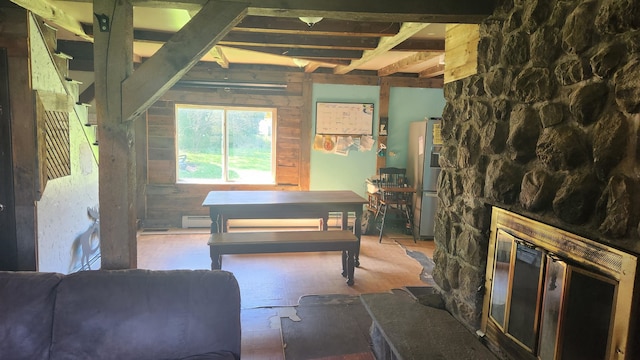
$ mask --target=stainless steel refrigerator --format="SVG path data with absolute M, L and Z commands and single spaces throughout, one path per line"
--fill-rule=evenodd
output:
M 440 134 L 441 118 L 429 118 L 428 120 L 412 122 L 409 127 L 408 151 L 407 160 L 407 177 L 411 184 L 416 190 L 413 199 L 412 211 L 414 228 L 413 232 L 415 238 L 433 239 L 434 235 L 435 219 L 438 201 L 437 194 L 437 181 L 440 171 L 438 161 L 442 142 Z

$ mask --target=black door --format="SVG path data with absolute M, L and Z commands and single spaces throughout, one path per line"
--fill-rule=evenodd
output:
M 17 242 L 15 224 L 15 208 L 13 178 L 12 147 L 11 138 L 11 118 L 9 96 L 8 63 L 6 48 L 0 48 L 0 270 L 17 270 Z

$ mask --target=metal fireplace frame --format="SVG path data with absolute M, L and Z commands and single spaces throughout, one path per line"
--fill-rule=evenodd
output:
M 606 359 L 624 359 L 631 354 L 639 355 L 632 339 L 636 330 L 637 300 L 634 296 L 638 296 L 637 256 L 614 248 L 500 208 L 493 207 L 487 262 L 481 329 L 485 335 L 490 347 L 511 357 L 526 359 L 539 359 L 537 352 L 529 349 L 504 331 L 501 325 L 490 316 L 491 299 L 496 261 L 496 247 L 499 236 L 513 237 L 516 242 L 539 248 L 549 255 L 577 265 L 582 269 L 608 280 L 615 285 L 606 354 Z M 535 319 L 536 345 L 539 341 L 541 317 L 542 290 L 540 290 Z M 544 262 L 542 262 L 541 273 L 541 284 L 544 278 Z M 511 265 L 509 277 L 511 282 L 514 269 Z M 554 358 L 559 359 L 557 350 Z M 555 339 L 562 340 L 561 335 Z M 539 288 L 545 285 L 538 284 Z M 507 309 L 510 303 L 506 303 Z

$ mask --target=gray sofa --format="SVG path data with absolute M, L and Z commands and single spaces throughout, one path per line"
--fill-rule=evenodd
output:
M 233 274 L 225 271 L 195 270 L 152 271 L 146 270 L 95 270 L 65 275 L 54 273 L 20 272 L 0 272 L 0 359 L 30 359 L 72 360 L 131 359 L 141 360 L 176 359 L 200 360 L 209 359 L 240 360 L 241 333 L 240 322 L 240 296 L 237 282 Z

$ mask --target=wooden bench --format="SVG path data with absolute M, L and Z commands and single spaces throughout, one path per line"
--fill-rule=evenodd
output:
M 211 234 L 208 244 L 210 248 L 211 264 L 211 269 L 221 269 L 222 263 L 221 255 L 226 254 L 245 254 L 268 253 L 303 252 L 342 251 L 342 276 L 347 278 L 347 284 L 351 286 L 354 282 L 355 256 L 359 249 L 359 241 L 351 231 L 341 230 L 339 231 L 288 231 L 266 232 L 247 232 L 215 233 Z

